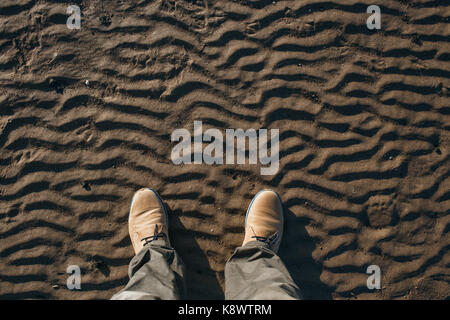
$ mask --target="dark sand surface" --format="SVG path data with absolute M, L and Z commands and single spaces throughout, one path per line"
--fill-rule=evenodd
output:
M 80 31 L 66 28 L 68 2 L 53 0 L 0 0 L 0 299 L 107 299 L 127 283 L 127 264 L 133 255 L 127 224 L 129 203 L 136 189 L 148 186 L 158 191 L 170 209 L 170 237 L 188 268 L 189 299 L 223 298 L 223 265 L 242 240 L 245 211 L 253 195 L 262 188 L 272 188 L 280 193 L 287 211 L 286 230 L 280 254 L 307 299 L 446 299 L 450 291 L 450 165 L 450 107 L 448 91 L 450 85 L 449 2 L 433 0 L 397 1 L 238 1 L 171 1 L 165 0 L 89 1 L 71 0 L 82 8 L 83 19 Z M 280 170 L 274 176 L 261 176 L 258 165 L 174 165 L 170 159 L 172 130 L 185 127 L 192 132 L 193 120 L 202 120 L 205 128 L 280 128 Z M 82 291 L 72 291 L 65 288 L 68 264 L 82 267 Z M 366 7 L 374 3 L 382 7 L 382 30 L 368 30 Z M 382 290 L 368 290 L 366 268 L 374 263 L 382 269 Z M 101 24 L 102 15 L 110 18 L 110 25 Z

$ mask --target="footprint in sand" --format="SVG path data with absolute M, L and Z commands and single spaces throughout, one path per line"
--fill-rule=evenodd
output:
M 389 225 L 395 221 L 394 217 L 396 210 L 396 205 L 394 200 L 391 196 L 385 195 L 377 195 L 369 198 L 367 205 L 367 214 L 370 226 L 374 228 L 380 228 L 385 227 Z

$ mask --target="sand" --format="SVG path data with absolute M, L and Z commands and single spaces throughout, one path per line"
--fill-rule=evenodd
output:
M 368 30 L 366 25 L 368 1 L 186 1 L 96 1 L 70 1 L 81 8 L 83 17 L 80 30 L 67 29 L 67 2 L 45 0 L 1 0 L 0 11 L 0 299 L 108 299 L 127 283 L 127 266 L 133 255 L 127 227 L 128 209 L 133 192 L 142 187 L 152 187 L 160 193 L 170 211 L 170 238 L 187 266 L 188 297 L 192 299 L 223 299 L 224 264 L 243 239 L 244 213 L 252 197 L 263 187 L 279 191 L 286 209 L 286 228 L 280 254 L 307 299 L 449 299 L 450 279 L 450 173 L 449 160 L 450 126 L 448 90 L 450 86 L 449 4 L 438 0 L 394 1 L 380 0 L 382 30 Z M 258 165 L 174 165 L 169 157 L 175 144 L 169 138 L 177 128 L 193 129 L 193 120 L 202 120 L 204 128 L 280 129 L 280 169 L 276 175 L 261 176 Z M 379 265 L 382 275 L 381 290 L 369 290 L 366 285 L 368 265 Z M 67 290 L 68 265 L 79 265 L 82 273 L 81 290 Z

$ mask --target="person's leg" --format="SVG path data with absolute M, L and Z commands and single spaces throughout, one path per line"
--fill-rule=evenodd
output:
M 135 300 L 140 299 L 163 300 L 175 300 L 183 297 L 184 283 L 184 268 L 180 259 L 175 250 L 167 245 L 164 240 L 157 240 L 146 245 L 131 261 L 129 267 L 129 275 L 130 279 L 125 288 L 111 298 L 114 300 Z
M 295 283 L 278 255 L 274 252 L 262 242 L 258 241 L 248 242 L 245 246 L 237 248 L 232 256 L 225 265 L 225 298 L 228 300 L 280 300 L 301 299 L 301 295 L 299 289 Z
M 281 241 L 283 230 L 283 210 L 280 198 L 274 191 L 264 190 L 254 197 L 247 211 L 245 226 L 245 235 L 243 245 L 236 250 L 225 266 L 225 299 L 230 300 L 276 300 L 301 299 L 300 290 L 293 280 L 277 253 Z
M 130 236 L 136 255 L 131 261 L 129 267 L 129 275 L 130 279 L 125 288 L 111 298 L 113 300 L 133 300 L 142 299 L 163 300 L 178 299 L 182 298 L 185 290 L 184 277 L 184 266 L 180 258 L 171 246 L 168 234 L 168 217 L 161 199 L 158 194 L 151 189 L 140 189 L 134 196 L 130 207 L 129 226 Z

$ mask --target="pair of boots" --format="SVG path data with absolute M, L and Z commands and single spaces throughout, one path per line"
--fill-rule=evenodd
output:
M 136 254 L 140 252 L 146 244 L 158 239 L 164 239 L 170 247 L 170 240 L 168 234 L 168 218 L 166 210 L 160 196 L 152 189 L 148 188 L 137 191 L 134 196 L 130 207 L 129 224 L 129 231 L 133 247 Z M 242 246 L 251 241 L 255 240 L 264 242 L 270 247 L 272 251 L 277 252 L 282 238 L 284 220 L 282 203 L 277 193 L 267 190 L 263 190 L 256 195 L 251 202 L 247 211 L 245 223 L 245 236 Z
M 237 248 L 225 265 L 225 299 L 232 300 L 301 299 L 301 293 L 277 253 L 283 233 L 283 208 L 280 198 L 277 193 L 267 190 L 263 190 L 254 197 L 248 208 L 245 223 L 245 236 L 242 246 Z M 181 259 L 171 245 L 168 233 L 168 216 L 160 196 L 153 189 L 141 189 L 135 193 L 130 207 L 129 224 L 129 231 L 133 247 L 136 255 L 131 261 L 129 267 L 129 281 L 125 288 L 111 298 L 113 299 L 179 299 L 184 297 L 185 287 L 185 269 Z

